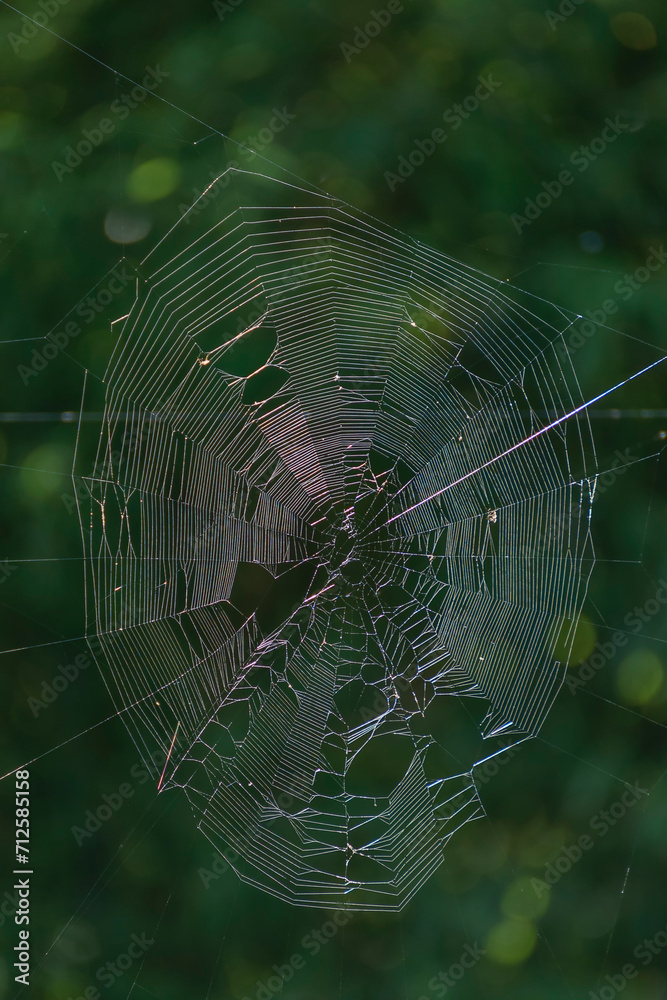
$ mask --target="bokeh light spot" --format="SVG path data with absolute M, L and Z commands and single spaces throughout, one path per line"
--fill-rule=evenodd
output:
M 27 455 L 19 475 L 21 485 L 26 495 L 32 499 L 39 499 L 62 491 L 64 478 L 71 470 L 71 456 L 65 448 L 58 446 L 45 444 L 39 446 Z
M 587 231 L 579 234 L 579 244 L 582 250 L 587 253 L 600 253 L 604 247 L 604 240 L 598 232 L 592 231 Z
M 104 219 L 104 231 L 108 239 L 115 243 L 126 244 L 136 243 L 148 235 L 152 227 L 151 219 L 143 213 L 128 208 L 111 208 Z
M 11 111 L 4 111 L 0 113 L 0 150 L 8 150 L 14 148 L 20 144 L 23 132 L 23 117 L 16 113 Z
M 642 14 L 635 12 L 622 12 L 611 19 L 611 26 L 613 33 L 620 43 L 629 48 L 640 51 L 652 48 L 657 45 L 657 34 L 654 26 L 650 20 Z
M 643 705 L 650 701 L 662 688 L 664 677 L 664 672 L 660 659 L 653 653 L 646 649 L 639 649 L 628 656 L 619 664 L 616 680 L 617 688 L 622 699 L 628 705 Z
M 537 930 L 531 922 L 517 919 L 507 919 L 496 925 L 490 932 L 486 942 L 486 946 L 488 957 L 497 964 L 506 965 L 518 965 L 524 962 L 533 952 L 537 943 Z
M 150 202 L 159 200 L 174 192 L 180 180 L 180 168 L 174 160 L 164 157 L 147 161 L 134 169 L 128 180 L 127 187 L 128 194 L 134 201 L 143 202 Z

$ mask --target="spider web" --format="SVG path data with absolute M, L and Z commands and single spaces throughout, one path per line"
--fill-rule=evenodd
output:
M 104 413 L 94 466 L 75 466 L 91 497 L 79 506 L 86 559 L 87 635 L 114 703 L 146 762 L 165 759 L 158 787 L 183 789 L 202 831 L 217 849 L 233 848 L 238 876 L 295 905 L 399 910 L 441 864 L 451 835 L 484 813 L 475 783 L 475 765 L 538 732 L 564 679 L 564 666 L 594 561 L 589 528 L 597 467 L 588 416 L 564 340 L 572 318 L 548 303 L 396 233 L 335 199 L 231 167 L 141 264 L 136 296 L 106 371 Z

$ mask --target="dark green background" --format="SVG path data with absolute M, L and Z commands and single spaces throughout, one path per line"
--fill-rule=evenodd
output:
M 10 39 L 25 27 L 17 12 L 0 8 L 0 317 L 2 413 L 56 413 L 79 410 L 85 366 L 100 373 L 113 342 L 107 314 L 25 386 L 16 369 L 124 254 L 136 264 L 237 150 L 214 133 L 244 142 L 284 107 L 296 117 L 265 152 L 287 170 L 435 247 L 583 314 L 613 296 L 617 279 L 641 266 L 665 237 L 667 67 L 664 60 L 665 14 L 661 3 L 587 0 L 552 31 L 542 4 L 524 0 L 409 1 L 380 35 L 347 61 L 341 49 L 369 19 L 372 4 L 244 0 L 220 19 L 210 3 L 68 2 L 47 26 L 116 71 L 118 75 L 41 29 L 15 52 Z M 2 558 L 53 561 L 21 563 L 0 587 L 4 648 L 40 647 L 2 655 L 2 772 L 65 743 L 32 766 L 34 879 L 32 936 L 35 959 L 30 997 L 67 1000 L 95 982 L 95 970 L 124 951 L 133 933 L 156 937 L 144 960 L 101 995 L 170 1000 L 255 996 L 256 984 L 295 951 L 307 955 L 301 939 L 330 918 L 326 911 L 290 908 L 224 874 L 205 891 L 197 870 L 212 865 L 210 846 L 196 832 L 184 798 L 131 777 L 139 756 L 118 718 L 91 729 L 112 713 L 106 691 L 93 666 L 35 719 L 26 702 L 84 649 L 80 527 L 65 505 L 77 425 L 59 420 L 9 420 L 0 424 Z M 667 685 L 639 704 L 618 686 L 627 652 L 642 653 L 634 663 L 665 666 L 665 614 L 656 615 L 576 696 L 563 689 L 541 734 L 480 787 L 489 818 L 467 827 L 450 845 L 442 868 L 400 915 L 358 915 L 284 987 L 285 997 L 397 1000 L 437 995 L 427 983 L 457 960 L 467 942 L 487 946 L 487 955 L 450 993 L 457 998 L 584 998 L 633 959 L 634 946 L 667 925 L 665 751 Z M 667 577 L 665 469 L 659 458 L 667 417 L 639 414 L 667 406 L 665 370 L 660 366 L 603 401 L 593 415 L 602 471 L 625 449 L 634 461 L 599 498 L 593 522 L 598 557 L 574 660 L 584 657 Z M 664 354 L 666 268 L 619 308 L 612 331 L 601 331 L 576 354 L 583 389 L 589 398 Z M 529 881 L 587 830 L 594 814 L 618 800 L 626 781 L 652 790 L 552 888 L 547 908 L 538 913 Z M 154 98 L 147 99 L 79 167 L 58 182 L 51 164 L 109 113 L 110 104 L 158 64 L 170 74 Z M 630 128 L 531 225 L 518 234 L 510 218 L 616 115 Z M 489 72 L 502 86 L 392 194 L 384 178 Z M 70 829 L 127 780 L 136 792 L 96 834 L 77 847 Z M 660 956 L 622 991 L 629 1000 L 666 997 L 665 956 Z M 120 209 L 151 231 L 126 248 L 106 238 L 103 220 Z M 11 886 L 13 780 L 2 785 L 2 893 Z M 10 967 L 17 929 L 7 920 L 1 928 L 0 995 L 15 996 Z M 157 159 L 163 161 L 142 188 L 139 167 Z M 510 940 L 531 941 L 536 945 L 520 955 Z

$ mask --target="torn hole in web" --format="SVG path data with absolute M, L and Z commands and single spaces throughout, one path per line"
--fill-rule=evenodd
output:
M 161 789 L 183 788 L 203 832 L 218 849 L 233 848 L 240 877 L 294 904 L 399 910 L 439 865 L 451 836 L 483 812 L 473 777 L 476 763 L 538 731 L 563 681 L 563 664 L 553 655 L 565 621 L 576 622 L 592 563 L 588 516 L 592 497 L 582 473 L 594 474 L 593 445 L 585 413 L 575 415 L 576 434 L 546 426 L 541 410 L 565 417 L 583 403 L 572 366 L 553 349 L 563 322 L 559 310 L 315 196 L 276 184 L 269 206 L 235 211 L 173 257 L 141 286 L 107 371 L 105 422 L 97 459 L 103 474 L 91 484 L 90 532 L 84 532 L 92 634 L 99 638 L 99 668 L 137 744 L 166 756 Z
M 201 364 L 213 363 L 226 373 L 247 378 L 269 363 L 277 344 L 277 334 L 266 321 L 266 312 L 248 327 L 228 337 L 229 330 L 220 329 L 218 324 L 204 331 L 197 336 L 197 341 L 205 354 L 200 360 Z M 245 326 L 244 317 L 240 316 L 236 322 L 237 331 Z M 258 311 L 255 306 L 249 315 L 250 319 Z

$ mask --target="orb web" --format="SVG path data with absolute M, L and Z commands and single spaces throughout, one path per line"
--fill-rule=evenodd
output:
M 484 812 L 475 783 L 475 765 L 538 732 L 564 678 L 563 660 L 580 610 L 593 560 L 589 524 L 596 466 L 588 422 L 581 395 L 563 338 L 572 321 L 557 307 L 407 238 L 339 202 L 284 183 L 230 169 L 208 190 L 215 212 L 194 207 L 141 265 L 136 300 L 122 325 L 105 377 L 105 411 L 94 468 L 82 472 L 91 500 L 81 504 L 91 646 L 116 707 L 146 761 L 165 759 L 158 787 L 184 790 L 202 831 L 245 880 L 294 904 L 355 909 L 399 909 L 443 861 L 448 839 Z M 255 201 L 226 197 L 242 179 Z

